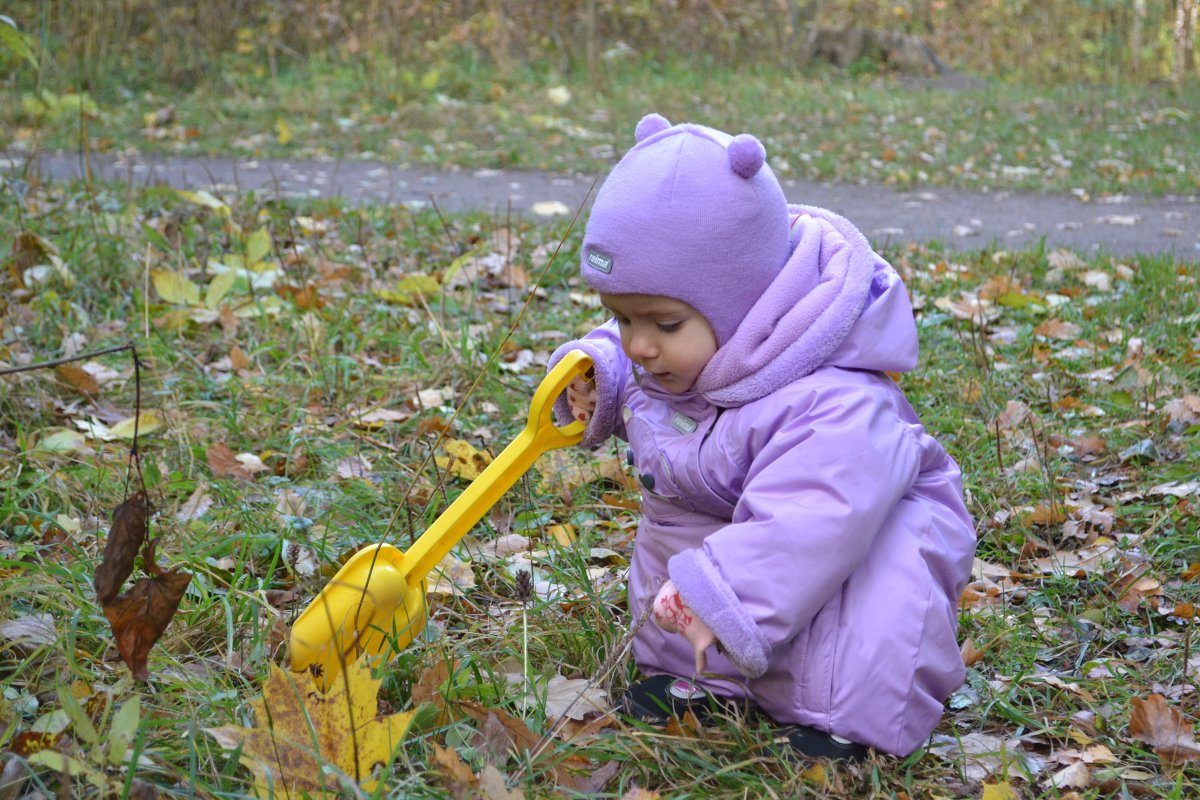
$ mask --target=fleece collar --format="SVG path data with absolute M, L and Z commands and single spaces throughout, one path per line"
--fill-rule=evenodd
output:
M 885 263 L 871 248 L 864 235 L 846 219 L 825 209 L 793 204 L 792 252 L 782 270 L 753 306 L 729 340 L 720 347 L 698 378 L 693 390 L 713 404 L 724 407 L 736 407 L 757 400 L 805 376 L 823 364 L 848 335 L 865 307 L 877 263 Z

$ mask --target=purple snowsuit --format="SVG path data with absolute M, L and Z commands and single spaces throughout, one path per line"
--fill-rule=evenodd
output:
M 849 222 L 823 209 L 792 205 L 792 253 L 784 269 L 686 394 L 669 394 L 625 356 L 613 321 L 557 349 L 553 362 L 573 347 L 583 349 L 594 359 L 598 400 L 583 445 L 596 447 L 614 434 L 629 443 L 629 456 L 643 483 L 643 511 L 629 575 L 629 609 L 637 619 L 668 577 L 721 644 L 708 652 L 708 672 L 730 676 L 728 680 L 697 679 L 717 694 L 747 696 L 777 722 L 805 724 L 890 753 L 905 755 L 923 745 L 941 717 L 943 700 L 964 680 L 964 668 L 956 640 L 957 599 L 969 576 L 976 541 L 957 465 L 924 429 L 898 386 L 884 371 L 905 372 L 917 365 L 917 333 L 903 281 Z M 694 657 L 685 638 L 647 623 L 635 636 L 634 656 L 643 673 L 691 677 Z M 557 408 L 564 422 L 571 416 L 562 397 Z

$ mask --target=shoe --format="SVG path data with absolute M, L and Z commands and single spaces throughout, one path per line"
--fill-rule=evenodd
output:
M 754 707 L 748 701 L 712 694 L 699 685 L 685 679 L 667 675 L 659 675 L 634 683 L 624 694 L 621 701 L 622 711 L 627 715 L 652 725 L 664 725 L 672 718 L 681 718 L 690 710 L 701 723 L 716 713 L 746 713 Z
M 712 694 L 699 685 L 685 679 L 667 675 L 659 675 L 636 683 L 629 687 L 621 699 L 621 710 L 627 715 L 652 725 L 665 725 L 673 718 L 681 718 L 690 710 L 701 723 L 718 713 L 748 715 L 757 708 L 748 700 Z M 799 724 L 786 724 L 774 728 L 774 742 L 778 745 L 788 744 L 785 753 L 806 758 L 826 758 L 836 761 L 856 762 L 865 759 L 869 753 L 869 748 L 838 736 Z
M 869 748 L 834 734 L 827 733 L 808 726 L 797 724 L 790 724 L 779 727 L 777 742 L 781 743 L 786 740 L 794 754 L 808 758 L 825 758 L 837 761 L 857 762 L 865 759 L 869 753 Z

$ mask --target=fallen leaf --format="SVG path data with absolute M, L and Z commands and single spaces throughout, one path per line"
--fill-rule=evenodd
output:
M 1056 318 L 1048 320 L 1037 326 L 1034 330 L 1035 335 L 1058 340 L 1073 340 L 1079 337 L 1082 332 L 1082 327 L 1075 323 L 1063 321 Z
M 984 784 L 981 800 L 1020 800 L 1020 796 L 1012 786 L 1006 781 L 994 784 Z
M 180 507 L 176 513 L 176 520 L 182 523 L 186 523 L 201 517 L 211 508 L 214 502 L 212 498 L 208 493 L 208 484 L 201 481 L 196 487 L 192 494 Z
M 416 712 L 410 711 L 379 718 L 377 698 L 382 678 L 373 676 L 370 656 L 365 654 L 342 672 L 342 677 L 323 693 L 309 672 L 288 673 L 272 663 L 261 697 L 251 702 L 256 723 L 255 727 L 226 726 L 207 730 L 224 749 L 241 749 L 240 760 L 255 776 L 255 793 L 260 798 L 337 797 L 338 780 L 323 767 L 327 764 L 354 780 L 369 792 L 375 786 L 374 765 L 388 763 L 407 732 Z
M 492 460 L 491 456 L 478 450 L 468 442 L 462 440 L 448 439 L 442 445 L 449 455 L 445 457 L 435 457 L 435 461 L 438 467 L 449 471 L 451 475 L 474 481 Z
M 73 364 L 66 364 L 57 367 L 56 372 L 67 383 L 83 395 L 94 395 L 98 393 L 100 388 L 99 384 L 94 377 L 82 368 Z
M 206 458 L 214 477 L 234 477 L 246 480 L 253 480 L 255 472 L 267 469 L 259 459 L 257 465 L 245 463 L 244 457 L 249 454 L 236 455 L 225 443 L 217 443 L 206 449 Z M 255 469 L 256 465 L 262 469 Z
M 570 207 L 560 201 L 555 200 L 551 201 L 540 201 L 532 204 L 531 210 L 534 215 L 544 217 L 569 215 L 571 211 Z
M 1195 741 L 1191 725 L 1187 723 L 1179 711 L 1169 705 L 1161 694 L 1153 694 L 1146 698 L 1132 698 L 1133 708 L 1130 720 L 1129 735 L 1151 746 L 1164 765 L 1176 765 L 1200 760 L 1200 745 Z
M 1064 768 L 1050 777 L 1050 783 L 1057 788 L 1086 788 L 1092 785 L 1093 779 L 1089 768 L 1082 760 Z
M 252 364 L 249 358 L 243 349 L 237 346 L 235 346 L 230 349 L 229 356 L 231 366 L 236 370 L 247 370 L 251 368 Z
M 478 785 L 479 797 L 485 800 L 524 800 L 524 793 L 519 789 L 508 789 L 503 775 L 493 764 L 487 764 L 480 773 Z
M 443 783 L 454 798 L 464 798 L 474 796 L 474 788 L 478 780 L 475 775 L 463 761 L 456 750 L 433 743 L 434 762 L 439 769 L 437 771 Z
M 162 412 L 157 410 L 148 410 L 135 417 L 131 416 L 119 421 L 111 427 L 93 418 L 91 421 L 75 420 L 75 424 L 92 438 L 108 441 L 120 439 L 127 440 L 132 440 L 136 434 L 141 436 L 156 432 L 162 428 L 165 422 Z
M 463 596 L 466 591 L 475 587 L 476 583 L 474 571 L 471 565 L 456 558 L 452 555 L 446 555 L 433 570 L 435 579 L 427 585 L 426 593 L 448 596 Z
M 543 692 L 537 687 L 532 687 L 530 693 L 522 701 L 522 705 L 532 705 L 544 697 L 546 717 L 565 717 L 575 720 L 580 720 L 589 715 L 597 713 L 607 714 L 613 711 L 605 692 L 599 687 L 582 678 L 569 679 L 561 675 L 555 675 L 547 683 Z
M 55 624 L 53 616 L 43 612 L 29 616 L 17 617 L 0 623 L 0 639 L 24 650 L 32 649 L 58 641 L 59 637 Z M 0 726 L 4 722 L 0 718 Z

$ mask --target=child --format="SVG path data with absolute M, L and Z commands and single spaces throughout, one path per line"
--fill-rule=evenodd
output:
M 709 697 L 756 706 L 779 723 L 793 746 L 804 755 L 854 758 L 872 748 L 903 756 L 922 746 L 940 719 L 943 701 L 965 678 L 956 639 L 957 599 L 969 575 L 976 540 L 955 463 L 923 428 L 889 372 L 905 372 L 917 364 L 917 334 L 906 291 L 898 275 L 847 220 L 820 208 L 787 204 L 758 140 L 649 115 L 637 125 L 636 144 L 614 168 L 595 200 L 581 250 L 582 273 L 614 319 L 556 351 L 552 362 L 576 347 L 594 359 L 594 382 L 578 381 L 557 401 L 557 414 L 588 422 L 583 446 L 597 447 L 614 434 L 628 442 L 627 460 L 641 473 L 643 512 L 629 574 L 629 603 L 634 619 L 653 602 L 655 625 L 643 625 L 634 640 L 634 657 L 646 679 L 624 697 L 627 711 L 647 719 L 709 705 Z

